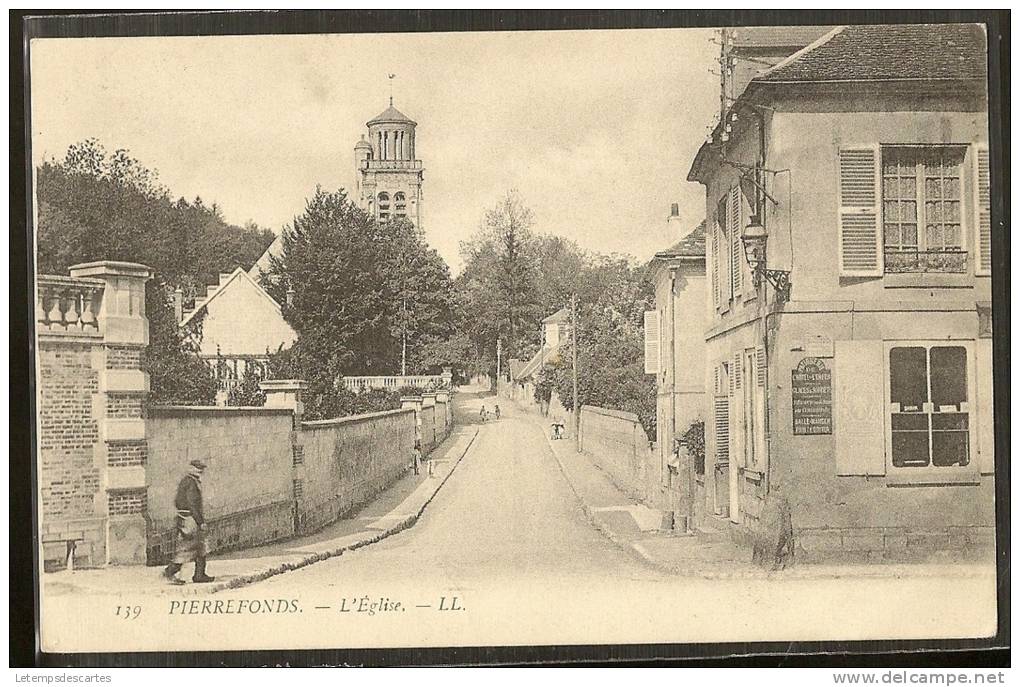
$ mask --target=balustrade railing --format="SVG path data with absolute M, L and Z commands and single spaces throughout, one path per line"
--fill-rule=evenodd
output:
M 968 252 L 961 250 L 930 250 L 926 251 L 910 250 L 885 250 L 885 273 L 966 273 L 968 269 Z
M 37 330 L 43 332 L 78 334 L 99 334 L 100 330 L 99 313 L 106 282 L 96 279 L 67 277 L 52 275 L 40 275 L 38 279 L 38 288 L 35 310 Z
M 421 160 L 389 160 L 367 159 L 362 162 L 363 168 L 370 170 L 402 170 L 406 169 L 415 170 L 421 170 L 423 165 Z
M 450 377 L 446 375 L 393 375 L 391 376 L 349 376 L 343 378 L 344 385 L 350 390 L 359 391 L 370 389 L 383 389 L 394 390 L 410 386 L 426 388 L 430 386 L 449 388 Z

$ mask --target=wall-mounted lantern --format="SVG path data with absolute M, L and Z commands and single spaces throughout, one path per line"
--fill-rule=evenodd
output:
M 787 298 L 790 286 L 790 272 L 785 270 L 771 270 L 767 268 L 767 244 L 768 234 L 758 216 L 752 216 L 747 226 L 741 236 L 746 258 L 752 273 L 753 283 L 757 287 L 763 278 L 774 287 L 776 292 Z

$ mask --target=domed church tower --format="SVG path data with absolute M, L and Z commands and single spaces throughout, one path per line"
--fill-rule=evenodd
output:
M 389 108 L 367 123 L 368 137 L 363 136 L 355 146 L 356 190 L 360 206 L 381 221 L 387 221 L 393 218 L 406 217 L 420 230 L 422 226 L 422 198 L 423 164 L 415 155 L 415 133 L 416 123 L 394 107 L 391 96 Z

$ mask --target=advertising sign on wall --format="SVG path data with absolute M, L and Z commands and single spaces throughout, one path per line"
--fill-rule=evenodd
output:
M 832 380 L 831 371 L 822 358 L 807 357 L 803 359 L 792 372 L 792 399 L 793 435 L 832 435 Z

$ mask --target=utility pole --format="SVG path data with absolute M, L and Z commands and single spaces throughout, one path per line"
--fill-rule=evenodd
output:
M 406 376 L 407 374 L 406 362 L 407 352 L 407 318 L 406 295 L 402 300 L 402 348 L 401 371 L 401 376 Z
M 571 329 L 572 351 L 572 385 L 574 417 L 574 433 L 575 445 L 577 452 L 581 452 L 581 446 L 579 441 L 580 407 L 578 396 L 578 372 L 577 339 L 578 320 L 577 319 L 577 299 L 575 293 L 571 298 Z
M 499 387 L 499 383 L 501 379 L 501 363 L 502 345 L 501 338 L 497 336 L 496 356 L 497 354 L 497 394 Z

